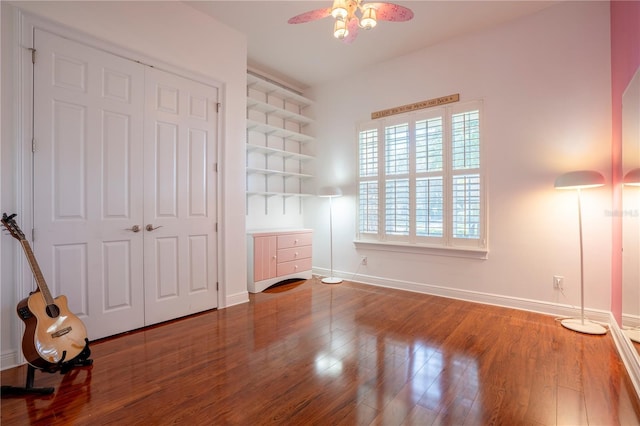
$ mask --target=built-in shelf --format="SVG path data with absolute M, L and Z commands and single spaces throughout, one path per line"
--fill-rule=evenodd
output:
M 247 87 L 259 91 L 268 95 L 274 94 L 284 99 L 285 101 L 294 103 L 303 107 L 305 107 L 313 105 L 313 101 L 305 97 L 293 90 L 283 87 L 283 86 L 251 73 L 247 73 Z
M 249 119 L 247 119 L 247 129 L 251 131 L 255 131 L 268 136 L 280 137 L 287 140 L 303 143 L 314 141 L 313 137 L 297 132 L 273 125 L 259 122 Z
M 314 177 L 308 174 L 304 174 L 291 172 L 287 172 L 275 170 L 267 169 L 247 168 L 247 173 L 264 175 L 271 176 L 278 176 L 295 178 L 302 179 L 310 179 Z
M 285 200 L 292 197 L 303 198 L 311 195 L 304 184 L 314 177 L 307 169 L 314 157 L 305 153 L 305 145 L 314 141 L 314 137 L 308 134 L 308 126 L 314 123 L 313 119 L 305 114 L 305 109 L 314 103 L 295 91 L 249 72 L 247 78 L 247 147 L 247 197 L 260 196 L 265 197 L 265 213 L 268 213 L 268 199 L 272 197 L 283 197 L 283 213 L 287 204 Z M 299 207 L 300 211 L 302 207 L 301 201 Z
M 269 197 L 273 196 L 290 197 L 307 197 L 312 196 L 315 194 L 299 193 L 300 192 L 295 193 L 289 192 L 291 193 L 281 192 L 256 192 L 251 191 L 247 192 L 248 197 L 249 196 L 264 196 Z
M 291 121 L 305 125 L 313 123 L 315 121 L 309 117 L 287 110 L 265 102 L 250 98 L 247 98 L 247 108 L 252 110 L 261 112 L 271 117 L 276 117 L 284 120 Z
M 313 156 L 292 152 L 275 148 L 268 147 L 259 145 L 247 144 L 247 152 L 257 152 L 269 156 L 276 156 L 281 157 L 286 159 L 289 158 L 296 160 L 303 161 L 310 161 L 314 159 Z

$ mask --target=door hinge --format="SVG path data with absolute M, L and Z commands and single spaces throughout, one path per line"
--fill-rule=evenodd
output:
M 219 113 L 220 111 L 221 105 L 222 104 L 218 102 L 217 104 L 216 102 L 216 112 Z
M 36 151 L 36 143 L 35 138 L 32 138 L 32 153 L 35 153 Z
M 219 282 L 216 282 L 216 291 L 219 291 Z
M 28 48 L 31 52 L 31 56 L 32 64 L 35 64 L 36 60 L 36 49 L 34 48 Z
M 217 234 L 218 230 L 218 223 L 215 223 L 215 231 Z
M 31 241 L 34 242 L 35 242 L 35 228 L 32 228 L 31 231 Z
M 214 172 L 216 172 L 217 174 L 218 170 L 218 163 L 214 163 Z

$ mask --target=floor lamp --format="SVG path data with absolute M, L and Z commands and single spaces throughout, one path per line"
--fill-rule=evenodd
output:
M 333 276 L 333 268 L 332 233 L 332 199 L 336 197 L 340 197 L 342 194 L 342 190 L 338 187 L 323 187 L 319 192 L 320 197 L 329 197 L 330 214 L 329 212 L 330 219 L 329 223 L 330 227 L 330 258 L 331 272 L 329 277 L 326 277 L 321 280 L 324 283 L 331 284 L 335 284 L 340 283 L 344 280 Z
M 579 233 L 580 255 L 580 270 L 581 314 L 580 318 L 569 318 L 561 321 L 562 326 L 575 331 L 588 334 L 606 334 L 606 329 L 601 325 L 585 319 L 584 310 L 584 269 L 582 228 L 581 197 L 581 190 L 584 189 L 603 186 L 605 182 L 604 177 L 599 173 L 595 171 L 575 171 L 563 174 L 557 178 L 554 185 L 556 189 L 569 189 L 577 190 L 578 198 L 578 219 Z

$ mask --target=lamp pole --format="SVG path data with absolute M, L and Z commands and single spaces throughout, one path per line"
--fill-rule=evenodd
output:
M 580 318 L 568 318 L 561 321 L 562 326 L 571 330 L 588 334 L 605 334 L 608 330 L 601 325 L 585 318 L 584 307 L 584 255 L 583 242 L 581 189 L 603 186 L 605 182 L 604 177 L 598 172 L 586 170 L 580 170 L 566 173 L 558 177 L 555 182 L 554 187 L 560 189 L 577 189 L 578 205 L 579 248 L 580 260 L 580 299 L 581 303 L 580 314 Z
M 582 222 L 581 193 L 581 189 L 579 188 L 577 189 L 578 201 L 578 215 L 579 235 L 580 257 L 580 267 L 581 289 L 581 322 L 584 327 L 584 317 L 585 319 L 584 310 L 584 273 L 583 250 L 583 239 Z
M 330 225 L 330 277 L 333 278 L 333 256 L 332 243 L 333 239 L 332 234 L 332 215 L 333 217 L 332 210 L 332 201 L 333 197 L 329 197 L 330 209 L 330 215 L 329 213 L 330 219 L 329 221 Z
M 329 215 L 330 237 L 330 276 L 326 277 L 321 280 L 324 283 L 331 284 L 335 284 L 340 283 L 344 280 L 333 276 L 333 223 L 332 200 L 334 197 L 338 197 L 342 195 L 341 189 L 337 187 L 324 187 L 320 192 L 320 197 L 329 197 Z

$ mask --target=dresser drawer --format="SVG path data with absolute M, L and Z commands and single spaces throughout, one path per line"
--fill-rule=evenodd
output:
M 279 249 L 296 247 L 301 246 L 308 246 L 312 245 L 312 233 L 303 233 L 277 235 L 277 248 Z
M 312 246 L 308 245 L 308 246 L 295 247 L 293 248 L 281 249 L 277 251 L 277 262 L 280 263 L 285 262 L 307 258 L 310 258 L 312 253 Z
M 312 266 L 312 262 L 311 258 L 306 258 L 287 262 L 277 263 L 277 276 L 283 276 L 311 270 Z

